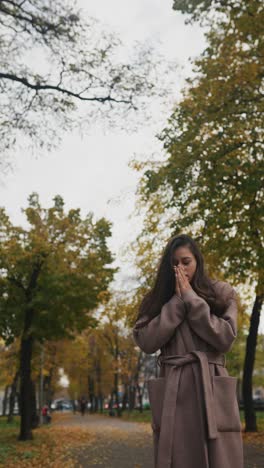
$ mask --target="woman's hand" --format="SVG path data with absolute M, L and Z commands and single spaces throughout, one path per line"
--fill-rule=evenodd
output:
M 181 265 L 177 266 L 174 266 L 175 275 L 176 283 L 176 294 L 180 296 L 181 298 L 181 296 L 185 291 L 192 290 L 192 288 L 189 282 L 187 277 L 185 275 Z
M 181 296 L 181 294 L 179 285 L 179 281 L 177 277 L 177 266 L 172 267 L 174 268 L 175 278 L 175 290 L 176 296 L 177 294 L 180 298 Z

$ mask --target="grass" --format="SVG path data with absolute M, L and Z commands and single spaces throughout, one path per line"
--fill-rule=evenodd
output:
M 134 410 L 130 412 L 125 410 L 122 414 L 122 419 L 129 421 L 142 422 L 150 422 L 151 420 L 151 410 L 147 409 L 142 412 L 141 414 L 139 410 Z M 256 413 L 258 429 L 261 431 L 264 431 L 264 412 L 260 411 L 257 411 Z M 244 412 L 240 410 L 240 418 L 243 425 L 244 422 Z
M 5 417 L 0 417 L 0 468 L 19 468 L 39 468 L 48 466 L 54 468 L 72 468 L 74 466 L 74 461 L 69 455 L 70 449 L 80 446 L 87 445 L 92 439 L 87 430 L 79 428 L 67 428 L 52 426 L 43 426 L 33 431 L 34 436 L 33 440 L 27 441 L 18 441 L 19 427 L 19 417 L 15 417 L 14 421 L 10 424 L 7 423 Z M 54 421 L 58 418 L 54 415 Z
M 15 438 L 18 431 L 19 423 L 19 418 L 15 417 L 12 423 L 7 423 L 7 418 L 3 417 L 0 417 L 0 464 L 5 463 L 8 458 L 14 456 L 14 446 L 13 448 Z
M 0 466 L 6 466 L 10 467 L 21 466 L 37 466 L 38 461 L 40 458 L 40 454 L 45 443 L 51 443 L 47 433 L 47 427 L 42 434 L 41 429 L 34 432 L 34 440 L 22 442 L 18 441 L 20 418 L 16 415 L 12 423 L 7 423 L 7 418 L 3 417 L 0 418 Z M 31 463 L 36 460 L 36 465 Z
M 140 422 L 151 422 L 151 410 L 149 409 L 144 409 L 142 413 L 138 410 L 128 411 L 123 411 L 122 415 L 122 419 L 129 421 Z

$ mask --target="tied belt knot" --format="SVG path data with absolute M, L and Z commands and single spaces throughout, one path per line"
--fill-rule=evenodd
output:
M 184 365 L 196 362 L 200 363 L 201 375 L 208 433 L 208 439 L 217 439 L 218 433 L 214 411 L 214 404 L 211 377 L 209 367 L 209 363 L 225 366 L 226 362 L 224 354 L 204 351 L 192 351 L 184 355 L 164 355 L 160 354 L 157 359 L 158 365 L 166 364 L 170 366 L 169 374 L 165 379 L 166 384 L 165 388 L 163 409 L 161 419 L 161 425 L 158 448 L 157 468 L 169 468 L 171 463 L 173 440 L 173 429 L 177 404 L 177 396 L 182 368 Z

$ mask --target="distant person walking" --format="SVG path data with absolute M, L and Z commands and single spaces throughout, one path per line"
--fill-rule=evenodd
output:
M 42 415 L 43 421 L 45 424 L 49 424 L 51 421 L 51 416 L 50 414 L 48 405 L 44 405 L 42 408 Z
M 80 401 L 80 410 L 83 417 L 85 414 L 86 409 L 87 405 L 87 402 L 85 397 L 82 397 Z

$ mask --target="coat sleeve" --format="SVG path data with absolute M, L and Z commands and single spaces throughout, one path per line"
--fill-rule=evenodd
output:
M 237 295 L 235 289 L 226 283 L 223 293 L 227 298 L 226 303 L 226 307 L 221 317 L 219 317 L 210 312 L 210 308 L 206 301 L 202 298 L 193 290 L 186 291 L 181 295 L 186 305 L 186 317 L 189 324 L 195 333 L 217 350 L 224 353 L 230 350 L 237 335 Z
M 159 315 L 150 320 L 145 316 L 140 317 L 136 322 L 133 328 L 133 336 L 135 342 L 141 350 L 148 354 L 152 354 L 158 350 L 170 340 L 176 329 L 185 318 L 185 306 L 183 300 L 178 296 L 175 293 L 168 302 L 164 304 Z

